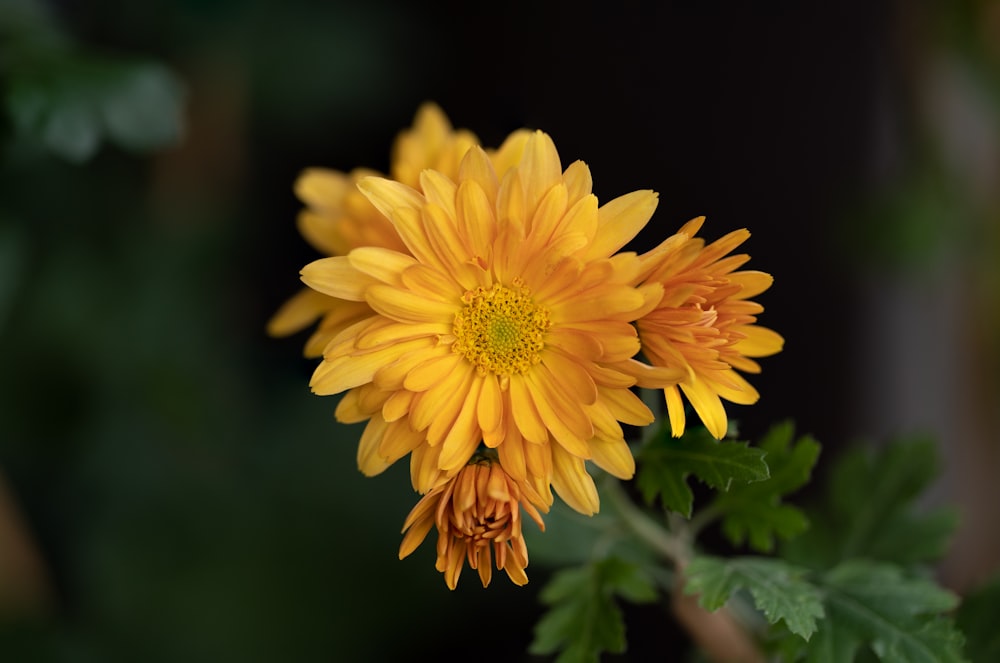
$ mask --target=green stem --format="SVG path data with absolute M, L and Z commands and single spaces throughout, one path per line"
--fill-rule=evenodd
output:
M 683 566 L 691 556 L 690 539 L 687 535 L 686 528 L 678 532 L 669 531 L 638 507 L 627 495 L 620 481 L 611 478 L 602 485 L 602 494 L 613 506 L 627 526 L 641 539 L 662 555 L 679 566 Z

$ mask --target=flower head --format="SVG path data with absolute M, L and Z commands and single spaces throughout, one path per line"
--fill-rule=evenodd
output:
M 369 421 L 358 452 L 361 469 L 372 475 L 412 451 L 411 472 L 416 490 L 427 493 L 442 478 L 458 474 L 481 443 L 496 449 L 506 471 L 551 501 L 550 484 L 573 508 L 588 514 L 598 510 L 597 492 L 584 464 L 589 460 L 621 479 L 632 477 L 635 464 L 618 422 L 648 425 L 654 416 L 629 389 L 633 385 L 666 387 L 685 375 L 679 367 L 649 367 L 634 360 L 640 342 L 632 322 L 654 309 L 664 293 L 659 282 L 635 286 L 643 262 L 634 253 L 615 253 L 647 223 L 658 201 L 653 191 L 636 191 L 599 206 L 587 166 L 579 161 L 563 170 L 553 141 L 543 132 L 516 132 L 492 156 L 476 146 L 468 150 L 454 178 L 441 171 L 424 170 L 417 188 L 378 177 L 362 178 L 358 187 L 394 226 L 407 251 L 369 246 L 307 265 L 301 273 L 305 284 L 331 297 L 370 307 L 372 312 L 332 338 L 310 384 L 316 394 L 347 392 L 336 410 L 340 421 Z
M 436 569 L 442 573 L 449 588 L 455 589 L 464 564 L 477 571 L 484 588 L 490 583 L 494 558 L 497 570 L 503 569 L 514 583 L 520 586 L 529 582 L 524 570 L 528 564 L 527 548 L 522 533 L 522 508 L 544 532 L 544 524 L 538 510 L 548 511 L 544 500 L 528 485 L 511 477 L 502 467 L 495 452 L 487 451 L 477 455 L 453 477 L 442 482 L 421 499 L 408 516 L 403 527 L 404 536 L 399 553 L 400 560 L 405 558 L 420 545 L 433 526 L 438 530 Z
M 327 256 L 344 255 L 356 247 L 373 246 L 391 249 L 405 253 L 407 249 L 391 224 L 356 187 L 361 178 L 379 174 L 369 169 L 356 169 L 348 173 L 320 168 L 308 168 L 300 175 L 294 186 L 296 196 L 307 206 L 298 216 L 299 231 L 315 249 Z M 455 131 L 444 114 L 435 104 L 426 103 L 418 110 L 412 128 L 401 133 L 394 144 L 389 177 L 406 185 L 419 188 L 419 173 L 426 168 L 434 168 L 454 176 L 466 151 L 478 142 L 474 135 L 464 130 Z M 268 332 L 274 336 L 285 336 L 307 328 L 318 320 L 320 324 L 306 344 L 304 352 L 308 357 L 319 357 L 328 342 L 339 332 L 371 311 L 365 303 L 339 300 L 305 287 L 282 305 L 268 323 Z
M 666 387 L 664 391 L 673 435 L 680 436 L 686 427 L 682 394 L 686 396 L 708 430 L 717 438 L 725 437 L 728 421 L 721 399 L 740 404 L 753 404 L 760 395 L 737 371 L 760 373 L 760 365 L 751 359 L 775 354 L 783 348 L 783 338 L 774 331 L 754 324 L 763 307 L 750 299 L 766 290 L 773 281 L 771 275 L 757 271 L 735 271 L 750 259 L 747 254 L 727 255 L 749 237 L 749 231 L 739 229 L 706 246 L 703 239 L 695 237 L 705 218 L 700 217 L 689 222 L 676 234 L 642 257 L 643 275 L 639 282 L 660 284 L 664 290 L 664 296 L 657 306 L 638 320 L 637 325 L 646 358 L 655 365 L 679 368 L 686 374 L 679 384 Z

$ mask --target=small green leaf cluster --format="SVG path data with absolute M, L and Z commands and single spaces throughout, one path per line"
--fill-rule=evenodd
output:
M 23 143 L 40 146 L 50 153 L 72 162 L 84 162 L 95 154 L 103 142 L 110 142 L 126 150 L 140 152 L 156 149 L 175 142 L 182 132 L 182 86 L 174 74 L 162 64 L 140 59 L 95 53 L 80 47 L 59 29 L 40 3 L 24 0 L 0 6 L 0 97 L 15 138 Z
M 821 501 L 805 509 L 785 502 L 786 497 L 808 483 L 821 448 L 811 436 L 796 436 L 791 422 L 775 426 L 756 446 L 730 439 L 717 441 L 702 430 L 692 430 L 679 439 L 669 438 L 664 429 L 637 448 L 638 471 L 635 484 L 644 508 L 618 482 L 602 484 L 602 497 L 611 505 L 583 548 L 593 559 L 556 575 L 541 597 L 550 608 L 537 627 L 533 653 L 563 652 L 559 661 L 595 661 L 603 651 L 625 651 L 624 625 L 614 597 L 640 602 L 682 594 L 694 595 L 706 611 L 727 610 L 764 655 L 786 662 L 833 663 L 867 660 L 951 663 L 965 660 L 965 638 L 953 618 L 959 597 L 934 583 L 926 566 L 942 555 L 956 519 L 948 510 L 917 511 L 915 501 L 934 477 L 938 461 L 930 440 L 903 440 L 878 449 L 856 449 L 841 454 L 831 469 Z M 991 620 L 1000 601 L 999 585 L 983 591 L 973 609 L 958 611 L 959 623 L 970 632 L 982 631 L 969 649 L 989 661 L 998 655 Z M 702 553 L 698 534 L 714 524 L 738 554 Z M 690 481 L 692 476 L 705 486 L 696 491 Z M 696 510 L 695 495 L 708 495 Z M 651 556 L 636 554 L 644 544 Z
M 859 656 L 873 656 L 882 661 L 963 662 L 963 636 L 946 614 L 958 606 L 957 596 L 933 583 L 922 564 L 933 561 L 943 550 L 954 520 L 950 513 L 939 511 L 917 515 L 913 502 L 933 477 L 937 461 L 930 440 L 901 441 L 877 451 L 859 449 L 843 454 L 833 466 L 824 502 L 806 512 L 813 526 L 778 549 L 779 558 L 736 558 L 696 557 L 687 568 L 687 593 L 700 593 L 701 606 L 714 610 L 746 590 L 771 625 L 778 625 L 765 636 L 781 660 L 832 663 L 855 661 Z
M 566 569 L 557 573 L 541 593 L 541 601 L 552 607 L 536 625 L 536 635 L 529 652 L 536 654 L 550 654 L 560 650 L 557 663 L 584 663 L 599 660 L 601 652 L 622 653 L 626 650 L 625 628 L 621 612 L 614 598 L 617 595 L 636 603 L 655 601 L 657 597 L 652 578 L 646 575 L 639 566 L 616 557 L 609 557 L 578 567 Z

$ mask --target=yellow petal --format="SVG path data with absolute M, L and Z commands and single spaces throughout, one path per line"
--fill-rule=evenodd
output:
M 385 285 L 372 285 L 366 290 L 365 298 L 369 305 L 378 313 L 401 322 L 425 323 L 442 322 L 452 322 L 458 307 L 453 304 L 419 296 L 414 292 Z
M 759 398 L 759 394 L 756 389 L 737 373 L 731 370 L 713 372 L 710 382 L 712 388 L 721 398 L 737 404 L 748 405 L 755 403 Z
M 348 259 L 351 265 L 360 272 L 376 279 L 381 282 L 397 286 L 401 284 L 400 276 L 402 271 L 412 265 L 416 264 L 416 260 L 411 256 L 388 249 L 373 246 L 354 249 L 348 255 Z
M 429 390 L 421 393 L 419 398 L 415 400 L 415 406 L 411 411 L 411 418 L 414 428 L 419 430 L 425 426 L 428 443 L 433 446 L 439 445 L 451 430 L 465 401 L 464 395 L 472 389 L 475 379 L 475 371 L 463 367 L 444 377 L 439 383 Z
M 375 314 L 365 302 L 358 302 L 343 300 L 327 297 L 327 301 L 331 302 L 331 306 L 324 314 L 317 328 L 307 341 L 303 351 L 305 357 L 320 357 L 329 342 L 344 330 L 367 318 L 371 318 Z
M 394 422 L 404 417 L 408 414 L 414 395 L 412 392 L 402 391 L 393 391 L 383 406 L 381 412 L 383 417 L 389 422 Z
M 473 258 L 471 254 L 473 248 L 467 242 L 467 238 L 457 227 L 454 217 L 449 217 L 443 209 L 435 205 L 429 204 L 423 210 L 423 224 L 428 244 L 432 248 L 443 271 L 454 277 L 458 276 L 456 272 Z
M 738 294 L 738 298 L 745 299 L 755 296 L 767 290 L 773 283 L 773 277 L 765 272 L 750 270 L 736 272 L 729 275 L 730 282 L 742 286 Z
M 495 236 L 496 225 L 492 205 L 483 189 L 474 181 L 465 181 L 459 186 L 457 201 L 457 219 L 460 233 L 464 234 L 474 257 L 487 258 L 492 257 L 492 247 Z
M 535 131 L 529 138 L 525 146 L 524 152 L 519 166 L 521 179 L 524 185 L 526 208 L 527 213 L 531 215 L 549 189 L 561 180 L 562 170 L 557 150 L 551 138 L 542 131 Z
M 512 434 L 508 433 L 505 437 L 504 442 L 497 447 L 500 463 L 510 476 L 517 480 L 522 481 L 526 480 L 527 476 L 527 468 L 525 454 L 525 444 L 519 434 Z
M 437 337 L 451 332 L 451 325 L 437 322 L 427 323 L 398 323 L 390 322 L 390 324 L 373 326 L 363 333 L 358 335 L 355 345 L 357 349 L 365 350 L 372 349 L 388 344 L 421 337 Z
M 619 197 L 601 206 L 598 212 L 599 225 L 593 242 L 584 253 L 587 258 L 592 259 L 610 256 L 635 237 L 650 219 L 658 204 L 658 195 L 650 190 L 640 190 Z
M 410 352 L 424 350 L 428 347 L 427 339 L 415 339 L 363 353 L 325 359 L 317 369 L 310 383 L 313 392 L 319 395 L 330 395 L 371 382 L 376 371 Z
M 599 511 L 599 497 L 592 478 L 586 471 L 584 461 L 572 455 L 557 445 L 552 447 L 552 487 L 561 498 L 573 509 L 584 515 L 590 516 Z
M 511 375 L 509 381 L 510 411 L 521 435 L 528 441 L 540 444 L 548 441 L 549 437 L 548 430 L 535 407 L 527 386 L 525 377 L 521 375 Z
M 520 129 L 511 133 L 504 141 L 499 148 L 490 154 L 490 160 L 496 172 L 498 179 L 502 180 L 508 171 L 521 161 L 525 147 L 532 133 L 525 129 Z
M 371 412 L 362 411 L 359 406 L 358 389 L 351 389 L 346 392 L 338 403 L 334 413 L 337 421 L 348 424 L 361 422 L 370 418 L 373 413 Z
M 646 299 L 638 289 L 625 286 L 618 287 L 609 285 L 603 288 L 588 290 L 588 296 L 568 300 L 550 308 L 553 322 L 564 323 L 598 319 L 603 320 L 613 319 L 619 314 L 626 313 L 626 318 L 635 319 L 630 312 L 635 311 L 644 305 Z
M 596 233 L 598 225 L 598 198 L 592 194 L 586 195 L 575 202 L 567 187 L 569 208 L 566 212 L 560 226 L 562 233 L 571 230 L 580 234 L 587 240 L 587 246 L 592 241 Z
M 569 197 L 569 201 L 571 205 L 592 193 L 592 177 L 589 167 L 582 161 L 574 161 L 563 173 L 563 180 L 567 186 Z
M 559 381 L 564 391 L 579 403 L 591 404 L 596 401 L 598 392 L 595 384 L 589 373 L 580 363 L 556 350 L 552 349 L 542 353 L 542 363 L 548 368 L 554 379 Z
M 488 374 L 482 378 L 482 392 L 479 399 L 477 412 L 479 425 L 484 432 L 488 431 L 493 432 L 500 428 L 503 421 L 503 400 L 497 377 L 492 374 Z
M 717 394 L 709 387 L 699 380 L 689 384 L 683 382 L 680 386 L 684 394 L 689 400 L 705 426 L 714 437 L 721 439 L 725 436 L 728 426 L 728 422 L 724 408 Z
M 754 325 L 733 327 L 734 331 L 742 334 L 746 337 L 734 343 L 733 349 L 742 354 L 751 357 L 764 357 L 778 353 L 783 349 L 784 339 L 777 333 L 770 329 Z
M 420 185 L 427 202 L 442 208 L 449 218 L 456 218 L 456 205 L 455 201 L 457 190 L 457 186 L 449 177 L 435 170 L 424 170 L 420 175 Z
M 418 263 L 402 272 L 402 284 L 407 288 L 424 297 L 454 303 L 456 307 L 460 305 L 459 297 L 462 291 L 457 283 L 447 275 L 437 270 Z
M 619 371 L 635 376 L 637 386 L 649 388 L 663 388 L 677 383 L 689 376 L 688 371 L 681 367 L 651 366 L 632 359 L 613 365 Z
M 512 582 L 518 586 L 525 586 L 528 582 L 528 578 L 523 567 L 512 555 L 508 555 L 503 566 L 503 568 Z
M 391 464 L 398 460 L 424 442 L 424 437 L 410 428 L 407 422 L 403 420 L 389 423 L 378 448 L 377 452 L 387 463 Z
M 440 446 L 433 447 L 423 444 L 415 448 L 412 453 L 410 466 L 411 482 L 414 489 L 421 494 L 427 493 L 439 483 L 444 475 L 438 468 L 438 459 L 440 452 Z
M 379 283 L 376 279 L 360 272 L 349 264 L 349 259 L 345 256 L 337 256 L 317 260 L 305 266 L 301 271 L 301 280 L 315 290 L 330 296 L 353 301 L 364 301 L 366 287 Z
M 405 389 L 415 392 L 423 392 L 438 384 L 459 367 L 464 360 L 462 356 L 455 353 L 451 353 L 443 356 L 432 357 L 423 363 L 410 370 L 402 383 Z
M 467 464 L 479 445 L 481 438 L 481 431 L 478 425 L 477 416 L 478 403 L 482 380 L 477 379 L 472 381 L 472 388 L 465 397 L 462 407 L 444 439 L 441 445 L 441 455 L 439 459 L 439 466 L 443 471 L 457 470 Z
M 592 461 L 601 468 L 618 478 L 624 480 L 631 479 L 635 472 L 635 461 L 631 450 L 626 442 L 622 439 L 596 437 L 589 442 L 592 454 Z
M 635 426 L 645 426 L 655 421 L 655 416 L 652 412 L 635 393 L 627 389 L 613 389 L 603 387 L 599 389 L 600 395 L 600 402 L 604 403 L 616 420 Z
M 425 353 L 410 353 L 377 370 L 373 378 L 373 384 L 379 388 L 388 391 L 399 390 L 403 388 L 403 381 L 412 369 L 418 365 L 434 357 L 441 357 L 452 353 L 449 346 L 434 345 L 434 339 L 425 339 L 427 344 Z
M 367 476 L 374 476 L 384 471 L 391 464 L 376 453 L 388 425 L 380 415 L 374 415 L 362 433 L 357 454 L 357 460 L 360 471 Z
M 552 377 L 536 366 L 534 370 L 527 372 L 525 381 L 537 412 L 545 425 L 562 447 L 581 458 L 589 458 L 590 454 L 586 441 L 594 434 L 592 424 L 580 406 L 569 402 L 557 388 Z
M 333 307 L 334 303 L 342 301 L 308 288 L 304 288 L 285 302 L 268 322 L 267 327 L 267 333 L 271 336 L 279 337 L 296 333 L 314 323 L 322 315 Z
M 529 224 L 527 238 L 532 248 L 525 249 L 532 252 L 536 251 L 552 240 L 560 227 L 567 209 L 568 197 L 566 186 L 561 182 L 556 182 L 548 190 L 540 200 Z
M 354 187 L 353 183 L 348 176 L 342 172 L 321 168 L 307 168 L 299 175 L 294 184 L 295 195 L 304 203 L 317 209 L 328 209 L 334 206 L 339 206 L 344 195 Z
M 474 182 L 483 190 L 491 207 L 495 206 L 499 185 L 498 177 L 488 155 L 480 147 L 472 147 L 465 155 L 459 168 L 459 180 Z
M 393 219 L 394 212 L 401 208 L 420 209 L 424 202 L 424 198 L 419 192 L 412 188 L 396 181 L 379 177 L 370 176 L 359 179 L 357 187 L 368 199 L 386 218 Z
M 680 437 L 684 433 L 686 422 L 685 406 L 681 397 L 679 388 L 675 386 L 665 388 L 664 393 L 671 427 L 672 437 Z
M 418 548 L 434 525 L 434 519 L 431 517 L 426 517 L 417 521 L 406 530 L 398 554 L 399 559 L 402 560 Z

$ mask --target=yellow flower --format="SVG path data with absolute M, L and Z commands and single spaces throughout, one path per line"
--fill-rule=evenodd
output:
M 639 319 L 637 323 L 645 357 L 654 365 L 680 368 L 685 371 L 684 380 L 664 390 L 673 436 L 681 436 L 686 426 L 681 392 L 686 396 L 709 431 L 719 439 L 727 433 L 728 421 L 721 399 L 740 404 L 753 404 L 760 395 L 736 370 L 759 374 L 761 366 L 750 358 L 773 355 L 783 348 L 783 338 L 774 331 L 756 325 L 756 315 L 763 311 L 763 306 L 748 300 L 764 291 L 774 282 L 770 275 L 759 271 L 735 271 L 750 259 L 746 254 L 726 256 L 750 236 L 746 229 L 735 231 L 707 246 L 703 239 L 695 237 L 705 219 L 701 216 L 689 222 L 676 234 L 642 257 L 644 267 L 641 282 L 661 284 L 665 294 L 655 309 Z
M 503 569 L 515 584 L 522 586 L 529 581 L 524 571 L 528 564 L 527 548 L 522 535 L 522 507 L 543 532 L 544 524 L 538 510 L 547 512 L 547 506 L 541 497 L 528 485 L 515 479 L 503 470 L 494 452 L 487 451 L 475 457 L 453 477 L 437 486 L 421 499 L 408 516 L 403 527 L 404 536 L 399 553 L 400 560 L 409 555 L 421 544 L 432 527 L 436 526 L 438 533 L 436 569 L 442 573 L 449 588 L 454 591 L 465 562 L 478 573 L 484 587 L 489 585 L 492 575 L 492 558 L 495 554 L 496 569 Z
M 658 201 L 654 191 L 635 191 L 598 207 L 588 166 L 578 160 L 563 171 L 555 146 L 547 134 L 519 132 L 511 136 L 492 159 L 478 146 L 468 150 L 455 180 L 435 169 L 421 172 L 419 190 L 391 180 L 372 177 L 361 179 L 359 187 L 393 224 L 409 252 L 376 247 L 355 248 L 348 256 L 321 259 L 303 268 L 302 280 L 315 290 L 337 298 L 370 306 L 374 313 L 345 329 L 330 342 L 310 384 L 317 395 L 346 392 L 337 409 L 338 419 L 347 423 L 370 419 L 359 448 L 359 465 L 365 474 L 375 474 L 411 451 L 411 477 L 418 492 L 428 492 L 442 476 L 456 475 L 482 443 L 497 450 L 505 470 L 551 501 L 550 485 L 570 506 L 587 515 L 599 509 L 597 491 L 584 463 L 587 459 L 619 478 L 631 478 L 635 465 L 619 422 L 645 426 L 655 417 L 629 389 L 632 385 L 664 387 L 683 377 L 681 369 L 649 367 L 633 359 L 640 347 L 633 321 L 657 306 L 664 289 L 656 283 L 635 287 L 642 263 L 634 253 L 614 254 L 646 224 Z
M 295 183 L 295 194 L 307 206 L 298 216 L 299 231 L 312 246 L 325 255 L 345 255 L 352 249 L 363 246 L 376 246 L 403 252 L 408 251 L 391 224 L 357 188 L 358 181 L 365 177 L 379 174 L 372 170 L 356 169 L 349 173 L 310 167 L 302 173 Z M 418 110 L 412 128 L 401 133 L 394 144 L 389 177 L 410 186 L 419 187 L 419 172 L 426 168 L 434 168 L 454 176 L 466 151 L 478 142 L 474 135 L 464 130 L 454 131 L 444 113 L 435 105 L 427 103 Z M 285 336 L 301 331 L 321 319 L 317 329 L 305 344 L 304 354 L 309 357 L 319 357 L 326 345 L 337 333 L 371 312 L 367 304 L 336 299 L 305 287 L 286 302 L 269 321 L 267 331 L 271 336 Z

